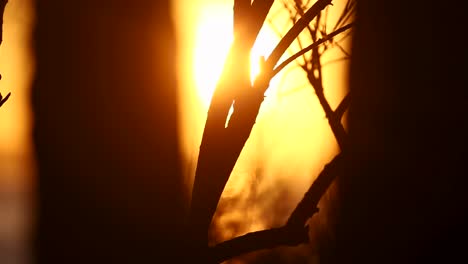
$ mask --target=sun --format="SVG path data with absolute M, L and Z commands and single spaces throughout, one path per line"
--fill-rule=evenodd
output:
M 228 52 L 233 40 L 232 9 L 231 5 L 214 5 L 206 6 L 200 14 L 197 25 L 197 30 L 195 39 L 193 67 L 194 77 L 197 93 L 204 106 L 208 107 L 213 93 L 222 70 Z M 251 76 L 254 77 L 259 73 L 259 60 L 260 56 L 266 56 L 272 51 L 278 40 L 273 31 L 264 26 L 260 33 L 254 46 L 251 52 Z
M 208 106 L 213 92 L 223 67 L 228 51 L 233 39 L 232 28 L 232 22 L 228 18 L 227 10 L 221 5 L 214 5 L 204 8 L 198 20 L 194 52 L 194 63 L 193 68 L 196 88 L 199 96 L 204 105 Z

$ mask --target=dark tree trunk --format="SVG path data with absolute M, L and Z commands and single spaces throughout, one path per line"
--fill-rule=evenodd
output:
M 176 119 L 175 42 L 170 16 L 169 1 L 139 0 L 90 0 L 72 1 L 55 0 L 51 1 L 36 1 L 36 26 L 34 40 L 37 68 L 32 94 L 34 121 L 34 144 L 37 156 L 38 174 L 37 223 L 35 245 L 36 263 L 159 263 L 168 256 L 174 258 L 179 240 L 183 216 L 181 179 L 179 164 Z
M 327 263 L 420 263 L 440 257 L 441 263 L 447 263 L 464 252 L 462 241 L 466 239 L 467 208 L 466 189 L 466 138 L 468 134 L 463 125 L 467 121 L 466 97 L 459 73 L 462 68 L 453 63 L 454 50 L 463 51 L 456 43 L 444 43 L 438 35 L 456 36 L 457 28 L 457 12 L 453 9 L 446 11 L 441 3 L 437 6 L 426 1 L 381 1 L 363 0 L 358 2 L 358 18 L 353 46 L 353 56 L 351 70 L 351 92 L 353 100 L 349 115 L 349 131 L 350 143 L 347 174 L 339 178 L 339 196 L 341 200 L 336 229 L 337 247 Z M 439 9 L 436 17 L 434 8 Z

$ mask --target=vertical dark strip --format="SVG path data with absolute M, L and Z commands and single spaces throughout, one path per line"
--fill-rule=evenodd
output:
M 169 1 L 137 0 L 94 0 L 70 1 L 54 0 L 50 1 L 36 1 L 36 25 L 33 45 L 36 56 L 36 73 L 32 91 L 32 102 L 34 118 L 33 138 L 38 168 L 37 204 L 38 208 L 35 239 L 35 259 L 37 264 L 60 263 L 159 263 L 168 257 L 179 257 L 175 250 L 178 246 L 183 216 L 181 178 L 178 153 L 176 109 L 175 42 Z
M 329 263 L 425 263 L 430 260 L 442 263 L 451 262 L 463 253 L 459 239 L 466 236 L 466 164 L 466 129 L 458 125 L 467 121 L 465 105 L 466 93 L 458 73 L 461 69 L 453 54 L 465 49 L 456 44 L 444 44 L 439 34 L 454 36 L 460 26 L 451 19 L 457 17 L 457 12 L 451 7 L 449 12 L 442 3 L 436 5 L 423 1 L 373 1 L 363 0 L 358 2 L 357 21 L 353 44 L 350 87 L 353 97 L 349 114 L 350 150 L 348 154 L 348 173 L 339 179 L 340 205 L 337 228 L 337 250 Z

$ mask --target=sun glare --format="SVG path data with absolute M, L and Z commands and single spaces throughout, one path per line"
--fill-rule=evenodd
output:
M 219 203 L 221 207 L 229 204 L 229 210 L 220 210 L 213 220 L 212 226 L 219 234 L 219 242 L 247 232 L 256 231 L 272 224 L 273 218 L 280 221 L 290 213 L 279 213 L 271 218 L 265 216 L 274 208 L 293 209 L 324 164 L 336 154 L 336 142 L 327 120 L 304 71 L 296 63 L 292 63 L 272 79 L 266 92 L 255 123 L 248 140 L 244 146 L 224 190 Z M 177 0 L 176 21 L 179 34 L 179 49 L 178 66 L 180 82 L 180 116 L 181 140 L 187 172 L 186 179 L 187 194 L 191 192 L 208 108 L 233 40 L 233 1 L 205 0 L 186 1 Z M 260 57 L 268 57 L 280 40 L 278 33 L 285 35 L 291 23 L 289 14 L 282 4 L 274 5 L 269 13 L 276 15 L 274 20 L 269 19 L 263 26 L 251 51 L 250 70 L 253 80 L 259 72 Z M 326 94 L 334 109 L 344 95 L 346 86 L 344 64 L 333 64 L 323 68 Z M 279 61 L 279 63 L 302 48 L 296 41 Z M 282 197 L 286 190 L 288 198 Z M 327 61 L 335 57 L 322 58 Z M 304 45 L 310 42 L 304 41 Z
M 198 94 L 205 106 L 208 106 L 218 78 L 220 76 L 226 56 L 233 39 L 232 28 L 232 22 L 230 21 L 228 11 L 222 6 L 215 6 L 209 8 L 205 8 L 198 20 L 197 32 L 195 41 L 194 60 L 193 70 Z
M 232 21 L 232 8 L 229 6 L 219 5 L 214 5 L 205 7 L 198 20 L 194 52 L 194 60 L 193 68 L 198 95 L 206 108 L 208 106 L 220 75 L 231 44 L 233 40 Z M 277 38 L 272 31 L 267 28 L 262 29 L 252 50 L 251 57 L 251 76 L 254 77 L 259 73 L 259 66 L 260 56 L 267 56 L 273 49 L 277 42 Z

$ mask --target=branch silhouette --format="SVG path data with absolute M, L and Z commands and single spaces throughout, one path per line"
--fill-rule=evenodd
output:
M 344 154 L 341 151 L 330 163 L 325 166 L 304 196 L 293 211 L 284 226 L 255 232 L 249 233 L 218 244 L 210 249 L 213 259 L 217 262 L 221 262 L 230 258 L 261 249 L 266 249 L 284 245 L 292 246 L 309 242 L 308 231 L 308 226 L 305 225 L 308 219 L 318 212 L 317 206 L 321 198 L 331 185 L 335 178 L 343 172 L 344 163 L 343 158 Z M 341 119 L 350 103 L 350 97 L 349 92 L 340 103 L 338 107 L 333 111 L 323 92 L 320 57 L 321 55 L 317 49 L 320 45 L 332 40 L 336 36 L 341 33 L 352 28 L 353 23 L 348 24 L 317 40 L 318 33 L 325 34 L 319 31 L 320 16 L 317 14 L 315 30 L 306 25 L 314 42 L 310 45 L 296 53 L 275 68 L 266 68 L 266 72 L 271 69 L 271 78 L 275 75 L 287 65 L 299 57 L 312 50 L 311 65 L 311 69 L 304 65 L 303 68 L 308 74 L 308 79 L 315 91 L 322 107 L 329 121 L 330 126 L 339 146 L 342 151 L 346 148 L 347 136 L 344 128 L 341 123 Z M 348 6 L 354 7 L 354 1 L 348 1 L 346 7 L 337 23 L 343 23 L 351 16 L 352 8 L 348 8 Z M 275 57 L 270 56 L 269 67 L 275 63 Z M 254 117 L 255 111 L 252 111 L 250 118 Z M 317 75 L 313 74 L 315 69 L 318 73 Z M 284 47 L 276 49 L 281 51 Z M 265 62 L 262 69 L 265 69 Z M 259 93 L 256 98 L 260 98 Z M 298 10 L 302 7 L 297 6 Z M 250 122 L 255 121 L 251 119 Z
M 209 262 L 219 262 L 252 251 L 283 245 L 295 245 L 308 242 L 308 229 L 305 225 L 308 219 L 318 211 L 317 205 L 321 198 L 342 168 L 342 154 L 338 155 L 324 168 L 293 212 L 283 227 L 254 232 L 220 243 L 211 248 L 207 248 L 207 235 L 208 229 L 225 185 L 254 125 L 267 88 L 271 79 L 288 64 L 303 54 L 331 40 L 339 34 L 351 28 L 352 24 L 346 25 L 319 39 L 314 38 L 314 43 L 303 49 L 275 68 L 278 61 L 295 39 L 316 17 L 319 21 L 321 11 L 330 4 L 332 0 L 319 0 L 302 15 L 279 42 L 268 58 L 263 61 L 260 74 L 255 80 L 253 86 L 250 82 L 250 75 L 248 70 L 250 51 L 273 2 L 269 0 L 256 0 L 250 5 L 250 1 L 236 0 L 234 4 L 234 39 L 220 79 L 214 93 L 209 109 L 201 144 L 192 195 L 192 201 L 189 217 L 189 230 L 195 246 Z M 333 112 L 324 96 L 320 100 L 329 120 L 330 125 L 341 148 L 345 146 L 346 134 L 340 120 L 348 104 L 348 100 L 342 102 L 339 111 Z M 228 111 L 232 105 L 234 110 L 226 126 Z
M 255 122 L 261 104 L 264 98 L 263 94 L 268 86 L 271 79 L 271 72 L 277 61 L 303 29 L 329 4 L 332 0 L 319 0 L 308 10 L 302 18 L 298 20 L 279 43 L 266 61 L 263 72 L 256 81 L 257 85 L 251 86 L 248 70 L 249 56 L 254 41 L 243 43 L 243 36 L 250 40 L 255 39 L 260 28 L 259 24 L 263 22 L 273 1 L 255 1 L 263 12 L 258 14 L 253 14 L 248 10 L 253 10 L 253 5 L 247 5 L 243 0 L 235 0 L 234 5 L 234 30 L 235 38 L 232 45 L 221 76 L 212 98 L 202 138 L 192 193 L 192 198 L 189 216 L 189 230 L 191 237 L 199 247 L 207 246 L 207 232 L 218 203 L 225 185 L 249 135 Z M 234 111 L 225 129 L 225 125 L 229 109 L 234 102 Z M 258 25 L 251 27 L 244 26 L 249 24 Z
M 2 44 L 3 38 L 3 18 L 4 12 L 6 5 L 8 2 L 8 0 L 0 0 L 0 45 Z M 4 98 L 0 92 L 0 107 L 8 100 L 11 94 L 12 93 L 8 93 Z M 1 73 L 0 75 L 0 81 L 1 79 Z
M 11 94 L 11 92 L 9 93 L 3 98 L 3 96 L 2 96 L 0 92 L 0 107 L 8 100 Z
M 8 0 L 0 0 L 0 45 L 1 45 L 3 38 L 3 16 L 5 8 L 8 2 Z
M 271 248 L 279 246 L 294 246 L 303 243 L 309 242 L 308 230 L 308 226 L 305 225 L 308 219 L 318 212 L 317 206 L 321 198 L 336 177 L 341 174 L 344 168 L 344 161 L 343 154 L 338 154 L 332 161 L 325 166 L 304 196 L 293 211 L 284 226 L 250 233 L 246 234 L 218 244 L 210 249 L 212 255 L 215 261 L 221 262 L 230 258 L 258 250 Z
M 353 24 L 353 23 L 346 25 L 335 31 L 318 40 L 306 47 L 296 53 L 284 61 L 280 64 L 272 71 L 272 75 L 273 77 L 281 71 L 282 69 L 301 56 L 322 44 L 326 43 L 328 41 L 332 41 L 334 37 L 343 32 L 347 30 L 352 28 Z

